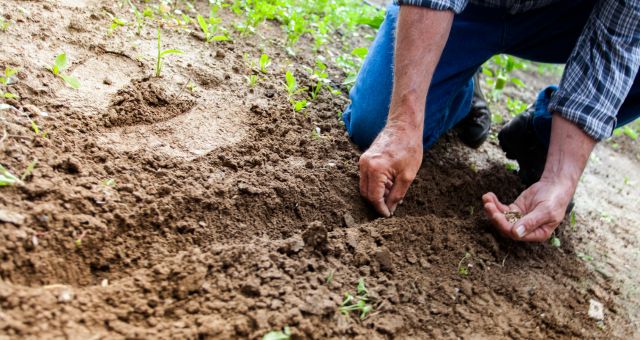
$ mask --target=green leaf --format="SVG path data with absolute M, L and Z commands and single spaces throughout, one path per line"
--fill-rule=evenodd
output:
M 197 19 L 199 25 L 201 29 L 205 35 L 205 37 L 207 37 L 209 36 L 209 32 L 208 25 L 202 15 L 198 14 Z
M 570 226 L 574 227 L 576 224 L 576 217 L 575 210 L 572 210 L 570 214 Z
M 365 284 L 364 278 L 360 278 L 358 282 L 357 289 L 357 294 L 360 295 L 364 295 L 368 294 L 368 291 Z
M 7 92 L 5 93 L 4 93 L 3 97 L 7 99 L 14 99 L 18 98 L 18 96 L 12 93 L 8 92 Z
M 500 114 L 496 113 L 492 113 L 491 115 L 491 119 L 493 123 L 498 124 L 504 123 L 503 122 L 503 118 Z
M 12 174 L 5 168 L 1 165 L 0 166 L 0 186 L 7 186 L 15 184 L 18 180 L 18 178 Z
M 21 180 L 24 181 L 27 177 L 31 175 L 37 163 L 37 161 L 35 158 L 28 166 L 26 170 L 23 173 L 21 177 Z
M 507 80 L 505 76 L 504 75 L 500 75 L 496 78 L 496 82 L 494 88 L 496 90 L 501 90 L 503 89 L 505 85 Z
M 287 83 L 287 87 L 289 91 L 289 93 L 293 93 L 297 87 L 297 83 L 295 77 L 291 71 L 287 71 L 285 75 L 286 83 Z
M 549 244 L 554 247 L 559 248 L 561 246 L 561 242 L 559 238 L 557 238 L 554 234 L 549 240 Z
M 81 85 L 79 81 L 79 80 L 72 76 L 63 74 L 59 76 L 65 81 L 65 82 L 68 86 L 74 89 L 79 89 Z
M 362 59 L 364 59 L 368 53 L 368 49 L 363 47 L 359 48 L 355 48 L 351 53 L 353 55 L 358 57 Z
M 613 132 L 613 136 L 621 136 L 623 133 L 623 129 L 621 128 L 616 128 Z
M 526 87 L 526 86 L 519 78 L 511 77 L 511 82 L 520 87 Z
M 284 327 L 283 331 L 272 331 L 268 333 L 263 336 L 262 340 L 289 340 L 290 338 L 290 331 L 289 327 Z
M 482 73 L 489 77 L 493 77 L 494 76 L 492 71 L 488 68 L 486 67 L 482 67 Z
M 223 35 L 217 35 L 212 38 L 212 41 L 227 41 L 231 39 L 227 36 Z
M 627 125 L 623 127 L 623 133 L 627 136 L 633 140 L 637 140 L 639 136 L 638 135 L 637 131 Z
M 59 73 L 67 68 L 67 58 L 66 53 L 62 53 L 57 56 L 56 57 L 53 72 L 56 75 L 60 74 Z
M 294 105 L 294 110 L 297 112 L 301 111 L 303 109 L 307 106 L 307 101 L 305 100 L 301 100 L 303 101 L 296 101 Z
M 176 49 L 168 49 L 170 50 L 165 50 L 160 53 L 160 57 L 162 57 L 166 55 L 173 54 L 183 54 L 184 52 L 180 50 Z

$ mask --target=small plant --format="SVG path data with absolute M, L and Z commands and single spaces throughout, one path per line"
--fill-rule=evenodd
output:
M 215 17 L 216 12 L 213 7 L 209 18 L 205 19 L 202 15 L 198 14 L 197 17 L 197 21 L 205 37 L 205 41 L 208 43 L 214 41 L 224 41 L 229 40 L 228 33 L 225 29 L 219 26 L 221 19 Z M 222 34 L 218 34 L 219 29 Z
M 161 39 L 161 29 L 162 28 L 158 27 L 157 32 L 157 59 L 155 73 L 156 78 L 161 76 L 162 66 L 162 58 L 168 55 L 173 54 L 183 54 L 182 50 L 174 49 L 162 50 Z
M 458 268 L 457 270 L 460 275 L 464 276 L 468 276 L 469 274 L 469 267 L 471 267 L 470 263 L 465 264 L 464 262 L 469 260 L 471 258 L 471 254 L 469 252 L 465 252 L 465 254 L 458 264 Z
M 259 79 L 257 75 L 253 74 L 249 75 L 244 77 L 247 79 L 247 80 L 249 87 L 255 87 L 257 84 Z
M 0 84 L 4 85 L 4 87 L 7 87 L 11 82 L 11 78 L 19 71 L 16 69 L 14 69 L 8 66 L 5 67 L 4 75 L 0 76 Z M 1 98 L 2 97 L 6 99 L 14 99 L 18 98 L 18 96 L 10 92 L 8 92 L 0 91 Z
M 47 138 L 47 132 L 45 131 L 41 131 L 39 127 L 35 121 L 34 120 L 30 120 L 32 129 L 36 135 L 41 137 L 43 138 Z
M 508 171 L 512 171 L 513 172 L 518 170 L 518 164 L 513 162 L 507 162 L 505 163 L 505 167 Z
M 1 31 L 5 32 L 9 27 L 11 23 L 10 21 L 6 21 L 4 18 L 0 17 L 0 31 Z
M 325 280 L 325 281 L 327 285 L 331 285 L 333 281 L 334 277 L 334 270 L 332 270 L 326 275 Z
M 577 230 L 576 229 L 576 215 L 575 210 L 572 210 L 570 214 L 570 225 L 573 231 Z
M 32 174 L 34 169 L 37 164 L 37 160 L 35 158 L 28 166 L 25 170 L 21 176 L 20 180 L 23 181 L 24 181 Z
M 66 53 L 62 53 L 56 56 L 54 64 L 50 69 L 53 74 L 60 77 L 70 87 L 77 90 L 80 86 L 80 82 L 74 77 L 70 75 L 63 73 L 68 67 L 68 62 Z
M 119 18 L 107 12 L 106 11 L 107 15 L 111 18 L 111 23 L 107 32 L 108 35 L 112 35 L 118 28 L 127 26 L 129 24 L 124 20 Z
M 553 247 L 558 248 L 561 246 L 561 242 L 559 238 L 554 234 L 550 237 L 549 242 L 549 244 Z
M 115 187 L 116 185 L 116 183 L 114 179 L 112 178 L 108 178 L 110 179 L 106 179 L 100 182 L 101 185 L 108 187 Z
M 512 99 L 509 97 L 507 97 L 506 106 L 511 116 L 515 116 L 521 113 L 527 109 L 528 107 L 529 106 L 525 103 L 517 99 Z
M 291 334 L 289 326 L 285 326 L 282 331 L 272 331 L 268 333 L 263 336 L 262 340 L 288 340 L 291 338 Z
M 299 93 L 304 91 L 306 89 L 300 89 L 294 75 L 291 71 L 286 71 L 285 77 L 286 83 L 285 83 L 288 95 L 289 100 L 292 105 L 294 112 L 299 112 L 305 108 L 308 104 L 306 100 L 295 100 L 294 96 Z
M 267 68 L 271 65 L 271 61 L 270 57 L 266 54 L 262 54 L 259 60 L 260 72 L 267 74 L 268 72 Z
M 0 186 L 8 186 L 13 185 L 20 182 L 20 181 L 17 177 L 12 174 L 5 168 L 1 165 L 0 166 Z
M 345 293 L 345 298 L 339 307 L 339 311 L 344 315 L 349 315 L 353 311 L 357 311 L 361 320 L 364 320 L 373 309 L 371 305 L 367 304 L 368 300 L 368 291 L 365 285 L 364 279 L 360 278 L 357 286 L 356 295 L 354 296 L 349 293 Z
M 324 84 L 328 82 L 328 74 L 326 71 L 327 67 L 321 60 L 316 60 L 316 67 L 313 71 L 313 76 L 312 74 L 311 79 L 316 80 L 316 84 L 313 88 L 311 92 L 311 97 L 314 101 L 317 98 Z

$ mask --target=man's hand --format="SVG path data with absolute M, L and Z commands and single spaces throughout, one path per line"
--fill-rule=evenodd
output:
M 556 114 L 553 117 L 550 144 L 544 171 L 540 180 L 522 193 L 513 204 L 506 206 L 499 201 L 495 194 L 489 192 L 483 196 L 483 201 L 485 212 L 495 226 L 502 234 L 515 240 L 530 241 L 543 241 L 548 239 L 564 217 L 566 209 L 575 192 L 577 185 L 596 142 L 587 135 L 576 125 Z M 524 216 L 513 224 L 508 222 L 504 213 L 510 211 L 517 211 Z
M 360 158 L 359 164 L 360 170 L 360 194 L 371 203 L 380 214 L 386 217 L 392 216 L 398 204 L 402 200 L 415 177 L 421 165 L 423 153 L 421 130 L 394 125 L 388 125 L 378 136 L 371 146 Z
M 433 10 L 427 8 L 407 5 L 400 8 L 396 31 L 396 43 L 394 55 L 394 80 L 389 113 L 386 125 L 366 152 L 360 157 L 360 190 L 362 195 L 371 202 L 379 213 L 386 217 L 392 215 L 405 194 L 416 175 L 422 162 L 424 117 L 425 105 L 429 84 L 449 34 L 453 19 L 453 12 Z
M 488 193 L 483 196 L 484 207 L 493 224 L 504 236 L 523 241 L 546 241 L 558 225 L 562 222 L 567 207 L 575 190 L 575 186 L 571 183 L 566 183 L 539 181 L 524 191 L 511 205 L 507 206 L 501 203 L 494 193 Z M 504 213 L 514 210 L 524 216 L 513 224 L 507 220 Z

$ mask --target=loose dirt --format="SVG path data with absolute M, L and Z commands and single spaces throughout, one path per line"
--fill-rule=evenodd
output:
M 186 55 L 167 57 L 162 78 L 153 78 L 156 28 L 149 28 L 139 37 L 125 30 L 106 36 L 110 20 L 104 10 L 125 14 L 117 5 L 93 1 L 8 1 L 3 2 L 3 16 L 16 22 L 0 35 L 0 64 L 21 70 L 10 89 L 21 98 L 7 101 L 15 109 L 2 110 L 1 164 L 19 175 L 35 158 L 37 166 L 21 185 L 0 188 L 0 334 L 12 338 L 259 338 L 270 330 L 291 327 L 294 338 L 581 338 L 638 336 L 638 212 L 628 212 L 639 198 L 637 185 L 616 191 L 626 170 L 630 181 L 640 182 L 637 161 L 602 146 L 595 152 L 601 162 L 591 165 L 576 197 L 578 228 L 565 224 L 558 231 L 562 247 L 514 242 L 498 236 L 482 212 L 481 195 L 490 190 L 506 201 L 515 198 L 521 189 L 516 175 L 508 171 L 494 140 L 477 151 L 467 150 L 452 136 L 446 136 L 425 156 L 425 163 L 396 216 L 380 220 L 358 195 L 357 149 L 349 142 L 337 114 L 347 103 L 346 96 L 324 93 L 303 113 L 293 113 L 282 85 L 285 61 L 291 62 L 302 85 L 312 84 L 301 65 L 313 66 L 314 59 L 307 53 L 288 58 L 278 24 L 266 23 L 259 35 L 206 46 L 195 34 L 165 30 L 162 46 L 184 50 Z M 375 310 L 364 320 L 337 311 L 345 292 L 354 293 L 359 278 L 364 278 Z M 253 88 L 246 86 L 244 54 L 257 58 L 263 49 L 279 64 Z M 45 68 L 61 52 L 66 50 L 72 62 L 69 72 L 82 82 L 81 90 L 71 90 Z M 605 303 L 605 321 L 600 323 L 587 316 L 590 298 Z M 33 134 L 30 119 L 36 122 L 47 138 Z M 593 247 L 593 262 L 577 257 Z M 345 75 L 332 73 L 332 78 L 338 85 Z M 612 223 L 601 222 L 605 212 Z M 198 90 L 186 89 L 192 81 Z

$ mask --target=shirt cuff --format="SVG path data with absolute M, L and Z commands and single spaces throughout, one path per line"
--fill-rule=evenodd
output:
M 553 94 L 548 108 L 550 113 L 556 113 L 578 126 L 588 135 L 598 142 L 610 137 L 616 124 L 616 118 L 606 112 L 599 112 L 602 110 L 593 106 L 593 99 L 586 98 L 578 96 L 574 93 L 568 93 L 561 88 Z
M 436 10 L 449 10 L 454 12 L 458 14 L 462 12 L 466 6 L 467 2 L 466 0 L 394 0 L 395 5 L 408 5 L 424 7 Z

